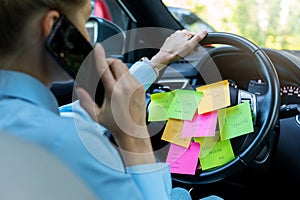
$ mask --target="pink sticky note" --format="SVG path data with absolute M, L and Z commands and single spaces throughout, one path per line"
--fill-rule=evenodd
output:
M 191 142 L 189 148 L 185 148 L 174 144 L 171 144 L 167 157 L 166 162 L 171 165 L 170 166 L 171 173 L 183 174 L 187 174 L 194 175 L 197 167 L 199 154 L 200 152 L 200 144 L 196 142 Z
M 184 123 L 182 132 L 182 136 L 183 138 L 190 137 L 188 138 L 195 137 L 203 137 L 214 136 L 216 128 L 218 115 L 218 111 L 213 111 L 211 112 L 210 112 L 202 114 L 195 114 L 195 115 L 191 121 L 184 121 Z

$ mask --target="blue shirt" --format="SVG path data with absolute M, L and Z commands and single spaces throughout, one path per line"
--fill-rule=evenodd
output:
M 117 150 L 103 133 L 103 128 L 98 123 L 94 122 L 80 105 L 78 101 L 68 105 L 64 106 L 59 109 L 56 99 L 47 87 L 36 79 L 23 73 L 4 70 L 0 70 L 0 130 L 26 139 L 38 144 L 61 159 L 74 172 L 85 181 L 99 199 L 165 199 L 171 199 L 172 187 L 169 166 L 165 163 L 160 163 L 140 165 L 128 167 L 124 167 L 122 160 Z M 132 68 L 131 73 L 148 88 L 150 82 L 155 80 L 156 75 L 150 66 L 144 65 L 137 63 Z

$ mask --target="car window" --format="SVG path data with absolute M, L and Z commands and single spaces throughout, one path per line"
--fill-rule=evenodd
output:
M 129 18 L 128 16 L 117 2 L 118 1 L 104 0 L 91 0 L 93 8 L 92 15 L 94 15 L 98 17 L 106 19 L 113 22 L 119 26 L 122 30 L 127 30 L 129 22 Z
M 205 29 L 209 32 L 213 32 L 216 31 L 215 28 L 214 28 L 202 19 L 196 15 L 191 11 L 188 9 L 186 9 L 178 7 L 173 7 L 169 6 L 167 7 L 170 12 L 175 18 L 178 21 L 183 25 L 183 27 L 187 29 L 195 32 L 199 32 L 200 30 Z
M 287 1 L 281 0 L 226 0 L 222 1 L 216 0 L 207 0 L 203 1 L 191 0 L 186 1 L 172 0 L 163 0 L 163 1 L 167 7 L 176 7 L 189 10 L 218 31 L 234 33 L 245 37 L 262 47 L 286 50 L 300 50 L 300 13 L 299 0 L 291 0 Z M 189 21 L 182 19 L 177 20 L 185 27 L 192 29 L 193 27 L 189 25 Z M 177 19 L 179 18 L 177 14 Z

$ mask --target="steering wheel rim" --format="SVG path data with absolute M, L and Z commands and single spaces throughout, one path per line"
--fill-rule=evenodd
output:
M 223 179 L 239 171 L 247 166 L 250 162 L 254 160 L 261 150 L 266 144 L 271 134 L 274 129 L 279 115 L 280 99 L 280 86 L 278 77 L 274 66 L 271 61 L 261 48 L 245 38 L 234 34 L 223 32 L 209 32 L 206 37 L 206 38 L 201 41 L 200 45 L 217 44 L 229 45 L 240 49 L 253 57 L 257 65 L 256 66 L 263 80 L 267 84 L 266 92 L 257 98 L 258 103 L 257 122 L 258 131 L 255 137 L 247 148 L 244 150 L 231 161 L 226 164 L 211 170 L 203 171 L 199 174 L 194 175 L 176 174 L 172 174 L 173 180 L 184 183 L 191 184 L 205 184 L 215 182 Z

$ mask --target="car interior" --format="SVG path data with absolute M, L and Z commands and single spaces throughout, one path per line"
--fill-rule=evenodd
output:
M 1 132 L 0 135 L 0 156 L 1 160 L 0 181 L 0 199 L 30 199 L 34 200 L 41 199 L 56 199 L 60 200 L 67 199 L 75 199 L 80 200 L 84 199 L 95 200 L 97 199 L 95 195 L 78 176 L 71 172 L 67 166 L 53 155 L 39 146 L 18 137 Z
M 253 115 L 254 128 L 253 132 L 230 139 L 235 158 L 224 164 L 207 170 L 197 168 L 194 174 L 186 174 L 172 173 L 173 186 L 183 187 L 189 190 L 193 199 L 199 199 L 211 195 L 216 195 L 226 199 L 232 199 L 275 198 L 279 195 L 290 198 L 297 194 L 300 187 L 300 160 L 298 154 L 300 147 L 300 62 L 300 57 L 288 51 L 260 47 L 242 36 L 227 32 L 211 31 L 200 44 L 201 52 L 194 54 L 170 64 L 164 72 L 158 79 L 146 92 L 147 106 L 151 105 L 151 94 L 170 92 L 178 89 L 185 90 L 195 90 L 199 87 L 224 80 L 229 81 L 231 107 L 249 101 Z M 145 0 L 141 1 L 127 0 L 105 0 L 105 4 L 110 13 L 110 19 L 92 13 L 87 26 L 93 42 L 103 43 L 107 56 L 120 58 L 130 68 L 133 63 L 145 56 L 151 58 L 158 50 L 168 36 L 174 31 L 183 29 L 183 25 L 178 22 L 161 0 Z M 150 121 L 146 118 L 154 149 L 157 154 L 158 160 L 165 162 L 166 154 L 165 150 L 169 148 L 169 142 L 161 140 L 167 121 Z M 73 82 L 67 83 L 54 83 L 51 88 L 61 106 L 72 101 Z M 94 9 L 99 4 L 93 1 Z

